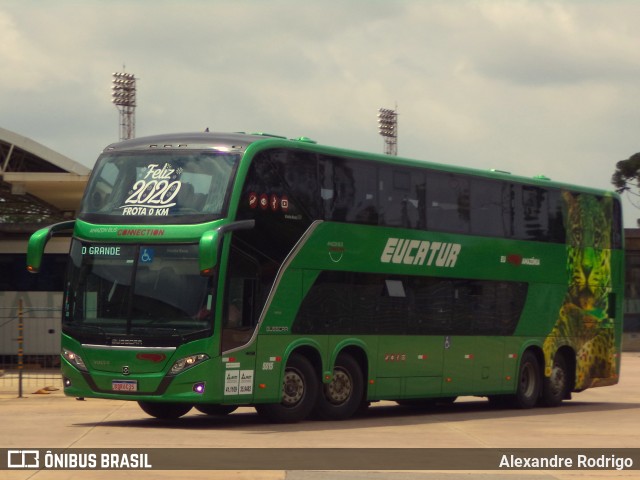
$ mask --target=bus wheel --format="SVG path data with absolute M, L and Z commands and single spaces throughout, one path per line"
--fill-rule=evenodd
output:
M 516 394 L 512 397 L 512 402 L 515 407 L 523 409 L 531 408 L 535 406 L 539 398 L 541 389 L 541 374 L 539 362 L 534 354 L 527 350 L 523 355 L 520 364 Z
M 174 403 L 152 402 L 140 401 L 138 403 L 142 410 L 149 415 L 159 419 L 176 419 L 186 414 L 192 409 L 192 404 Z
M 358 410 L 362 403 L 363 392 L 364 384 L 363 375 L 359 365 L 350 355 L 342 354 L 337 358 L 332 377 L 331 382 L 323 385 L 323 390 L 317 403 L 315 412 L 319 418 L 327 420 L 342 420 L 350 417 Z
M 560 353 L 557 352 L 553 360 L 553 364 L 550 376 L 544 378 L 543 382 L 542 399 L 542 405 L 549 407 L 554 407 L 559 405 L 565 397 L 569 386 L 569 374 L 564 356 Z
M 303 420 L 310 414 L 317 400 L 319 387 L 319 382 L 315 371 L 309 360 L 300 355 L 293 354 L 290 358 L 285 369 L 281 404 L 259 404 L 255 406 L 258 413 L 274 422 L 281 423 L 291 423 Z
M 198 404 L 194 407 L 199 411 L 207 415 L 218 416 L 222 416 L 227 415 L 235 411 L 239 406 L 230 405 L 208 404 Z

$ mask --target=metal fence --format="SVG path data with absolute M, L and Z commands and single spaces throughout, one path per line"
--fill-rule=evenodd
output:
M 61 389 L 62 385 L 59 369 L 60 365 L 60 307 L 51 303 L 58 303 L 54 297 L 43 300 L 27 295 L 15 295 L 13 299 L 8 295 L 2 295 L 0 307 L 0 394 L 21 396 L 33 393 L 48 393 Z M 49 306 L 37 306 L 38 303 Z

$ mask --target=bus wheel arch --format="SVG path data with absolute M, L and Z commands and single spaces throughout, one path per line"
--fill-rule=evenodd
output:
M 563 400 L 571 398 L 571 391 L 575 383 L 575 352 L 569 347 L 566 346 L 559 349 L 555 354 L 552 361 L 551 369 L 551 373 L 548 377 L 544 376 L 542 389 L 541 402 L 543 406 L 552 407 L 560 405 Z
M 517 379 L 516 392 L 512 397 L 511 402 L 514 407 L 524 409 L 533 408 L 539 401 L 542 389 L 543 376 L 542 373 L 543 355 L 541 349 L 529 348 L 522 353 L 520 360 Z
M 295 350 L 289 355 L 283 374 L 281 399 L 280 403 L 272 404 L 255 404 L 256 411 L 261 415 L 276 423 L 294 423 L 305 419 L 311 412 L 316 404 L 320 389 L 319 372 L 320 357 L 316 350 L 310 347 L 303 347 Z
M 365 352 L 357 347 L 347 347 L 340 351 L 336 358 L 330 382 L 323 384 L 315 408 L 315 412 L 319 418 L 327 420 L 342 420 L 352 416 L 366 405 L 366 380 L 368 371 Z

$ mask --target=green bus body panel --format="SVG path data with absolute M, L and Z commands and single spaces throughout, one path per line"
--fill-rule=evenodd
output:
M 213 355 L 211 359 L 177 376 L 158 399 L 199 403 L 258 403 L 278 401 L 284 366 L 289 355 L 300 347 L 314 349 L 322 360 L 321 372 L 329 372 L 338 353 L 345 347 L 357 346 L 365 352 L 368 360 L 369 400 L 508 393 L 515 391 L 518 359 L 526 347 L 533 345 L 541 348 L 554 323 L 567 289 L 566 271 L 567 253 L 564 245 L 521 242 L 438 233 L 327 222 L 320 222 L 284 271 L 261 324 L 259 334 L 252 343 L 220 358 Z M 337 270 L 463 278 L 481 278 L 530 282 L 527 300 L 516 330 L 512 337 L 440 336 L 413 336 L 373 335 L 355 338 L 343 335 L 299 336 L 291 335 L 290 326 L 308 290 L 322 270 Z M 139 386 L 137 394 L 108 393 L 112 381 L 126 378 L 114 371 L 95 370 L 93 358 L 101 359 L 105 350 L 86 350 L 64 335 L 62 345 L 87 356 L 92 377 L 102 392 L 99 397 L 148 400 L 158 388 L 174 360 L 189 354 L 214 351 L 215 337 L 208 342 L 182 345 L 156 372 L 145 372 L 150 366 L 133 360 L 132 352 L 109 351 L 110 362 L 135 368 Z M 454 263 L 436 265 L 438 251 L 428 253 L 422 263 L 403 257 L 385 263 L 381 260 L 390 237 L 412 241 L 461 245 Z M 192 240 L 201 232 L 211 231 L 211 225 L 162 227 L 164 234 L 136 237 L 138 241 L 162 240 L 171 231 L 171 237 Z M 252 393 L 224 395 L 225 387 L 230 372 L 250 372 L 254 376 Z M 76 386 L 84 382 L 73 366 L 63 363 L 63 372 Z M 510 254 L 532 259 L 529 264 L 515 264 L 503 261 Z M 190 386 L 199 381 L 207 381 L 206 395 L 194 394 Z M 89 385 L 68 390 L 69 395 L 88 396 L 92 394 Z M 83 238 L 94 227 L 78 222 L 77 232 Z M 613 265 L 619 264 L 623 252 L 611 251 Z M 621 278 L 612 276 L 616 288 L 620 289 Z M 615 329 L 618 343 L 621 329 L 617 319 Z M 239 365 L 230 369 L 228 358 Z M 137 231 L 128 226 L 116 228 Z M 616 299 L 619 312 L 621 299 Z
M 455 278 L 492 279 L 564 284 L 566 280 L 566 254 L 564 245 L 527 242 L 514 242 L 505 240 L 422 231 L 327 222 L 322 222 L 291 264 L 293 268 L 324 270 L 344 270 L 361 272 L 439 276 Z M 431 247 L 440 244 L 439 248 L 429 250 L 423 259 L 419 258 L 417 244 L 400 259 L 391 258 L 385 262 L 382 258 L 389 239 L 399 239 L 420 242 L 428 242 Z M 503 256 L 518 255 L 525 259 L 530 259 L 531 265 L 515 265 L 501 260 L 501 251 Z M 446 247 L 450 245 L 459 245 L 459 250 L 453 264 L 452 254 Z M 437 265 L 441 250 L 448 251 L 444 261 L 451 260 L 448 264 Z M 340 244 L 340 252 L 335 251 L 334 244 Z
M 310 358 L 323 382 L 329 382 L 337 356 L 345 350 L 362 359 L 368 401 L 515 393 L 521 355 L 530 347 L 544 358 L 545 375 L 549 376 L 553 353 L 566 347 L 575 350 L 577 360 L 602 348 L 613 348 L 605 370 L 592 377 L 588 363 L 577 366 L 574 390 L 616 383 L 620 368 L 619 353 L 622 331 L 623 249 L 596 253 L 592 247 L 576 248 L 563 244 L 513 240 L 420 230 L 322 221 L 313 224 L 281 266 L 253 337 L 246 345 L 220 353 L 223 291 L 217 292 L 214 336 L 155 352 L 165 356 L 155 363 L 143 355 L 149 350 L 129 348 L 108 348 L 81 344 L 63 333 L 62 346 L 83 357 L 89 371 L 82 372 L 62 358 L 62 373 L 71 383 L 64 393 L 71 396 L 195 403 L 252 404 L 280 402 L 285 366 L 290 355 L 302 352 Z M 526 283 L 528 290 L 520 318 L 511 335 L 496 336 L 450 335 L 398 335 L 298 334 L 293 327 L 305 298 L 323 272 L 355 272 L 370 274 L 518 282 Z M 200 243 L 200 271 L 217 266 L 219 278 L 225 280 L 233 228 L 224 230 L 237 217 L 244 181 L 254 156 L 267 149 L 294 149 L 390 164 L 390 158 L 280 139 L 264 139 L 249 144 L 240 163 L 230 199 L 227 219 L 195 225 L 95 225 L 76 220 L 74 235 L 81 240 L 110 243 Z M 611 270 L 592 286 L 603 294 L 617 293 L 607 305 L 614 315 L 586 306 L 580 309 L 571 307 L 580 294 L 570 290 L 570 280 L 579 263 L 596 262 L 601 254 L 607 257 Z M 393 159 L 394 164 L 439 170 L 616 198 L 613 194 L 551 182 L 398 158 Z M 175 360 L 199 353 L 208 354 L 208 359 L 172 377 L 167 375 Z M 586 342 L 567 326 L 578 316 L 589 324 L 591 316 L 598 334 Z M 138 391 L 130 393 L 112 391 L 113 381 L 137 380 Z M 43 251 L 49 233 L 43 229 L 34 235 L 29 251 Z M 193 385 L 204 382 L 205 393 L 195 393 Z M 30 254 L 35 263 L 41 254 Z M 130 375 L 123 375 L 123 367 L 128 367 Z
M 204 233 L 230 222 L 227 220 L 221 220 L 213 223 L 197 224 L 175 225 L 111 225 L 107 226 L 91 224 L 77 219 L 74 233 L 77 238 L 98 242 L 119 243 L 186 243 L 199 242 Z

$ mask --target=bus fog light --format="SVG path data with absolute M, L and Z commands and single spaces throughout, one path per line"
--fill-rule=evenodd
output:
M 73 365 L 77 368 L 82 371 L 88 371 L 88 370 L 82 358 L 78 355 L 73 352 L 63 348 L 62 352 L 62 356 Z
M 203 394 L 205 390 L 205 382 L 198 382 L 193 385 L 193 391 L 198 394 Z
M 65 377 L 63 377 L 63 384 L 64 388 L 66 388 L 71 387 L 72 383 L 70 379 Z
M 169 373 L 173 375 L 177 374 L 206 360 L 209 359 L 209 356 L 205 354 L 197 354 L 193 355 L 179 359 L 173 365 Z

